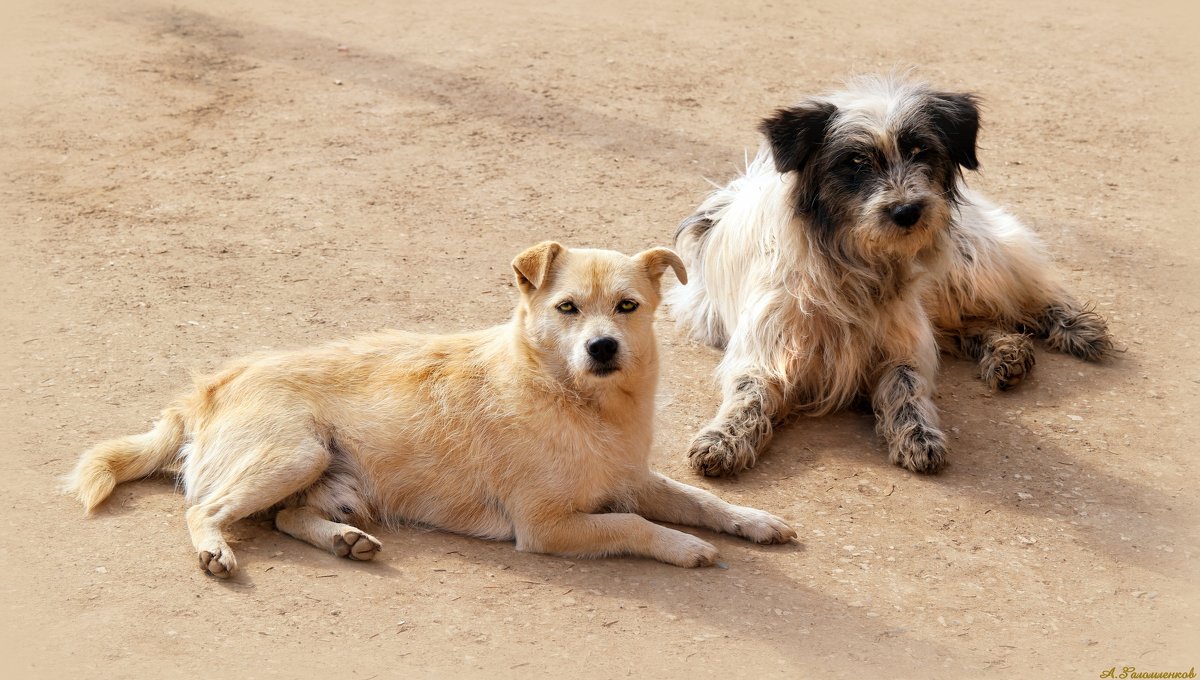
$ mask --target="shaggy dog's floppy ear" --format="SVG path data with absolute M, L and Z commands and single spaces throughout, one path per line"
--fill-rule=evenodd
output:
M 779 173 L 799 172 L 811 158 L 814 152 L 823 142 L 829 121 L 837 109 L 832 103 L 816 99 L 809 99 L 793 107 L 777 109 L 773 115 L 761 121 L 758 129 L 766 138 L 771 148 L 776 168 Z
M 934 126 L 945 144 L 950 157 L 956 164 L 969 170 L 975 170 L 980 166 L 976 154 L 976 142 L 980 121 L 978 103 L 978 98 L 970 94 L 941 92 L 930 94 L 929 112 Z
M 561 244 L 551 241 L 545 241 L 529 248 L 517 256 L 512 263 L 518 285 L 523 294 L 527 295 L 539 288 L 547 281 L 552 265 L 559 255 L 566 250 Z
M 664 247 L 655 247 L 635 255 L 633 259 L 639 262 L 646 270 L 651 279 L 657 284 L 668 265 L 672 268 L 680 283 L 687 285 L 687 273 L 681 258 L 673 251 Z

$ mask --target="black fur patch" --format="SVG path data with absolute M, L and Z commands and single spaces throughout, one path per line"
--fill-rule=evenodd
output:
M 824 138 L 828 124 L 837 109 L 832 103 L 816 100 L 809 100 L 793 107 L 778 109 L 773 115 L 760 122 L 759 129 L 766 137 L 771 147 L 776 169 L 781 173 L 801 171 Z
M 976 151 L 977 134 L 980 126 L 978 98 L 970 94 L 940 92 L 930 95 L 929 110 L 933 126 L 943 141 L 950 157 L 957 165 L 969 170 L 976 170 L 979 166 Z
M 917 374 L 915 369 L 908 365 L 901 365 L 895 368 L 897 385 L 906 393 L 910 395 L 915 394 L 917 382 Z

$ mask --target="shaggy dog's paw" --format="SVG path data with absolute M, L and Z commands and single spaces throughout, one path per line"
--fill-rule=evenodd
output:
M 1026 335 L 1014 333 L 1000 336 L 989 343 L 984 357 L 980 362 L 980 374 L 983 381 L 993 390 L 1008 390 L 1020 383 L 1034 365 L 1035 359 L 1032 342 Z
M 1108 330 L 1106 320 L 1089 306 L 1078 309 L 1061 306 L 1052 306 L 1045 313 L 1045 327 L 1046 343 L 1051 349 L 1068 354 L 1087 361 L 1100 361 L 1113 351 L 1113 342 Z
M 776 544 L 788 542 L 797 536 L 797 532 L 783 520 L 766 512 L 752 508 L 739 506 L 735 508 L 735 515 L 727 532 L 762 544 Z
M 356 529 L 351 528 L 343 531 L 335 543 L 334 552 L 338 556 L 360 561 L 368 561 L 373 559 L 382 548 L 382 544 L 372 536 Z
M 710 477 L 731 476 L 753 465 L 756 461 L 756 454 L 752 447 L 722 431 L 713 429 L 706 429 L 698 434 L 692 441 L 687 455 L 690 466 L 699 473 Z
M 914 472 L 927 473 L 935 473 L 944 468 L 947 462 L 947 448 L 944 436 L 939 430 L 926 427 L 918 427 L 889 444 L 891 462 Z

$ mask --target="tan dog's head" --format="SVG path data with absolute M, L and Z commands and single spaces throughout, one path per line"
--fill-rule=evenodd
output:
M 569 249 L 549 240 L 528 249 L 515 258 L 513 265 L 521 295 L 516 321 L 541 361 L 558 379 L 582 387 L 635 379 L 656 366 L 657 349 L 653 333 L 654 312 L 661 299 L 660 282 L 665 269 L 670 265 L 681 282 L 686 283 L 686 272 L 680 258 L 668 248 L 652 248 L 631 257 L 609 250 Z

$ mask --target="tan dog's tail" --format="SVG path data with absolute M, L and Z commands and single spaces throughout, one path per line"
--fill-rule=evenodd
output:
M 184 440 L 185 424 L 182 412 L 176 408 L 167 408 L 152 429 L 145 433 L 105 441 L 86 451 L 74 469 L 66 478 L 64 492 L 75 496 L 83 503 L 86 513 L 90 513 L 111 494 L 117 484 L 147 476 L 160 469 L 176 457 Z

